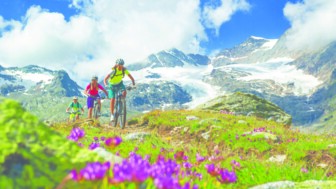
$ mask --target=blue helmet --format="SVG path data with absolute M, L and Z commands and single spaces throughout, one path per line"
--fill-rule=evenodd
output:
M 117 65 L 124 65 L 125 64 L 123 59 L 117 59 L 116 62 Z

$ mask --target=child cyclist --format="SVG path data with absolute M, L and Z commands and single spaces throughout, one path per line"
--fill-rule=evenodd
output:
M 84 113 L 84 110 L 82 106 L 78 101 L 78 97 L 74 96 L 76 97 L 73 97 L 73 102 L 70 103 L 66 110 L 66 112 L 69 112 L 70 108 L 71 110 L 71 114 L 72 112 L 75 116 L 76 114 L 76 120 L 79 120 L 79 116 L 82 110 L 82 113 Z
M 99 89 L 103 91 L 106 95 L 107 97 L 108 95 L 108 94 L 106 90 L 98 83 L 98 78 L 97 76 L 93 76 L 91 80 L 90 84 L 88 84 L 85 91 L 83 92 L 88 96 L 87 100 L 88 114 L 88 118 L 91 119 L 92 117 L 92 112 L 94 104 L 94 100 L 97 100 L 98 103 L 100 108 L 101 108 L 101 103 L 99 93 Z
M 111 99 L 110 103 L 110 107 L 111 115 L 110 121 L 113 121 L 114 119 L 114 112 L 115 98 L 115 94 L 117 90 L 121 90 L 123 92 L 123 96 L 125 99 L 126 95 L 126 89 L 124 84 L 123 83 L 123 79 L 126 74 L 131 80 L 134 87 L 135 85 L 135 81 L 131 74 L 129 72 L 124 66 L 124 60 L 122 59 L 117 59 L 116 61 L 116 65 L 112 68 L 112 72 L 109 73 L 104 79 L 104 84 L 109 87 L 109 98 Z

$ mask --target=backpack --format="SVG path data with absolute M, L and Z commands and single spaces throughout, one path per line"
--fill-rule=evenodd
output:
M 113 73 L 110 77 L 110 80 L 114 78 L 117 72 L 117 67 L 113 67 L 112 70 L 113 68 Z M 122 73 L 124 79 L 125 73 L 126 68 L 124 67 L 122 69 Z
M 74 108 L 75 103 L 73 101 L 70 106 L 72 108 Z M 75 108 L 80 108 L 80 106 L 79 102 L 76 103 L 77 107 Z

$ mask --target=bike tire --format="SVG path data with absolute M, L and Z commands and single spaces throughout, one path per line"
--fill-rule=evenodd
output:
M 98 118 L 98 105 L 94 105 L 93 112 L 93 118 L 96 119 Z
M 114 121 L 114 125 L 113 123 L 114 127 L 117 127 L 118 123 L 118 120 L 120 108 L 120 101 L 121 100 L 117 99 L 116 108 L 115 107 Z
M 120 119 L 121 117 L 120 121 L 120 125 L 121 129 L 124 129 L 126 125 L 126 113 L 127 115 L 126 108 L 126 103 L 124 99 L 122 99 L 121 102 L 121 108 Z

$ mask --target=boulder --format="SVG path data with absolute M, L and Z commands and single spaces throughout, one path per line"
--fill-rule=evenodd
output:
M 144 139 L 146 137 L 152 136 L 150 135 L 152 134 L 145 132 L 134 132 L 136 133 L 131 133 L 125 136 L 124 139 L 125 140 L 127 141 L 131 140 L 135 140 Z
M 113 154 L 112 153 L 107 151 L 106 149 L 99 147 L 92 150 L 92 151 L 96 153 L 97 153 L 97 155 L 104 159 L 106 161 L 110 161 L 112 163 L 121 163 L 123 159 L 119 156 L 117 156 Z
M 272 162 L 281 163 L 282 164 L 287 158 L 287 156 L 285 155 L 277 155 L 270 157 L 268 161 L 268 162 Z

